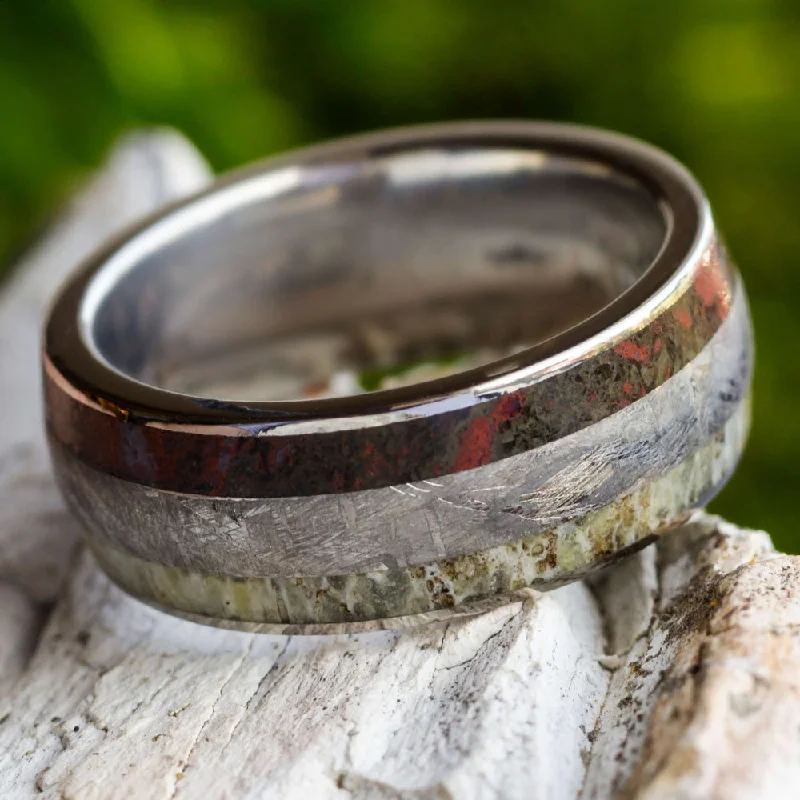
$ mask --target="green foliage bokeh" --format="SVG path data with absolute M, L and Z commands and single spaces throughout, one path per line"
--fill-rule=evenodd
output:
M 554 118 L 605 126 L 650 140 L 674 153 L 695 172 L 710 196 L 718 221 L 745 276 L 756 326 L 758 346 L 754 429 L 743 465 L 714 507 L 739 523 L 768 528 L 782 549 L 800 550 L 790 504 L 800 471 L 800 417 L 795 411 L 795 393 L 800 387 L 800 363 L 793 352 L 800 330 L 800 227 L 795 219 L 800 205 L 800 9 L 796 0 L 562 0 L 555 2 L 452 0 L 379 0 L 370 3 L 321 0 L 36 0 L 0 3 L 0 263 L 9 263 L 39 232 L 67 194 L 95 167 L 119 133 L 138 125 L 167 124 L 183 129 L 219 171 L 297 144 L 351 132 L 413 122 L 482 117 Z

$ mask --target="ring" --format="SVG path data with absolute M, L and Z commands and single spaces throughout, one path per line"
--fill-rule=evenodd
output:
M 723 486 L 739 460 L 747 434 L 753 350 L 745 288 L 717 235 L 708 203 L 693 177 L 670 156 L 637 140 L 593 129 L 545 123 L 483 122 L 420 127 L 360 136 L 288 154 L 230 174 L 202 193 L 157 213 L 92 256 L 61 290 L 46 324 L 43 355 L 47 430 L 57 481 L 102 569 L 128 593 L 172 613 L 228 628 L 308 633 L 391 628 L 483 610 L 584 576 L 683 522 Z

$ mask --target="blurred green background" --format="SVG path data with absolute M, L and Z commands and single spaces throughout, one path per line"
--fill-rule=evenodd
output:
M 800 552 L 790 501 L 800 476 L 800 415 L 795 410 L 800 381 L 800 361 L 795 357 L 800 321 L 800 4 L 795 0 L 562 0 L 555 2 L 444 0 L 390 0 L 348 3 L 341 0 L 34 0 L 0 5 L 0 264 L 9 264 L 40 231 L 71 191 L 97 166 L 116 137 L 135 125 L 169 124 L 184 130 L 219 171 L 291 146 L 350 132 L 413 122 L 482 117 L 556 118 L 605 126 L 648 139 L 673 152 L 693 170 L 708 191 L 722 229 L 747 281 L 757 332 L 758 359 L 754 432 L 742 467 L 714 507 L 739 523 L 769 529 L 780 548 Z

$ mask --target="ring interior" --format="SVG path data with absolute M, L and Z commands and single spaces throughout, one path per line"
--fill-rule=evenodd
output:
M 429 147 L 357 161 L 285 167 L 237 181 L 159 220 L 121 247 L 92 278 L 81 307 L 82 334 L 89 348 L 112 368 L 144 383 L 178 392 L 234 400 L 281 400 L 357 393 L 482 364 L 549 338 L 599 311 L 642 276 L 666 242 L 670 222 L 663 202 L 630 176 L 593 161 L 505 147 L 450 149 Z

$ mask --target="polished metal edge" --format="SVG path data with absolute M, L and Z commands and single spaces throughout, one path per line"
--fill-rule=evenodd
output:
M 382 411 L 432 399 L 458 391 L 506 389 L 507 383 L 515 381 L 518 370 L 499 375 L 494 364 L 481 369 L 483 376 L 477 379 L 468 371 L 431 383 L 344 398 L 286 403 L 222 403 L 158 389 L 122 373 L 104 361 L 86 336 L 87 318 L 103 293 L 101 275 L 110 262 L 119 261 L 126 247 L 138 250 L 155 238 L 159 247 L 191 223 L 199 208 L 230 202 L 230 197 L 248 193 L 248 184 L 264 185 L 267 196 L 283 185 L 280 178 L 286 171 L 391 156 L 429 148 L 514 146 L 582 160 L 587 158 L 639 180 L 669 205 L 673 224 L 661 252 L 652 265 L 630 289 L 599 312 L 578 325 L 526 350 L 526 370 L 557 369 L 564 358 L 570 361 L 583 358 L 602 341 L 637 329 L 695 268 L 699 258 L 713 240 L 714 226 L 707 200 L 693 176 L 675 159 L 652 145 L 620 134 L 583 126 L 531 121 L 478 121 L 411 127 L 352 137 L 293 152 L 233 172 L 204 191 L 162 210 L 109 244 L 90 258 L 64 289 L 53 308 L 46 329 L 46 351 L 80 386 L 105 398 L 128 398 L 138 414 L 152 413 L 167 422 L 175 419 L 230 424 L 256 422 L 259 410 L 269 418 L 269 411 L 281 410 L 312 418 L 337 416 L 336 410 L 346 408 L 348 417 L 379 402 Z M 130 266 L 110 269 L 116 278 Z

